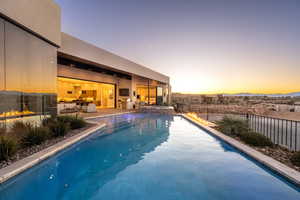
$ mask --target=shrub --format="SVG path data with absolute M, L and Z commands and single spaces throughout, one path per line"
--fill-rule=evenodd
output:
M 290 159 L 291 162 L 295 165 L 300 167 L 300 152 L 295 152 L 297 153 L 294 153 Z
M 21 140 L 27 132 L 33 128 L 33 125 L 32 124 L 28 122 L 26 123 L 22 121 L 15 121 L 10 129 L 9 134 L 11 137 L 15 137 L 17 140 Z
M 42 125 L 46 127 L 50 124 L 53 123 L 57 122 L 56 121 L 56 118 L 52 117 L 46 117 L 48 118 L 44 118 L 42 121 Z
M 22 144 L 25 146 L 29 146 L 38 145 L 44 142 L 49 136 L 49 129 L 46 127 L 35 127 L 26 131 L 25 135 L 22 139 Z
M 11 138 L 6 137 L 4 136 L 0 136 L 0 161 L 5 160 L 7 160 L 16 153 L 17 149 L 17 142 Z
M 77 129 L 82 128 L 86 126 L 86 121 L 82 118 L 76 118 L 72 120 L 70 124 L 72 130 L 73 129 Z
M 6 133 L 6 129 L 4 125 L 2 124 L 0 124 L 0 136 L 4 136 Z
M 261 147 L 269 146 L 272 147 L 273 145 L 272 141 L 268 138 L 263 135 L 262 135 L 258 133 L 252 132 L 248 132 L 240 135 L 240 139 L 247 144 L 254 146 Z
M 249 128 L 247 122 L 242 120 L 234 119 L 233 119 L 229 117 L 225 117 L 220 121 L 216 122 L 217 126 L 217 129 L 223 133 L 227 135 L 234 136 L 239 136 L 243 134 L 243 133 L 247 133 L 249 130 Z
M 69 123 L 72 130 L 85 127 L 86 126 L 86 122 L 83 118 L 75 116 L 70 116 L 64 115 L 66 116 L 61 116 L 57 117 L 58 121 L 64 122 L 65 123 Z
M 11 129 L 12 130 L 23 130 L 24 132 L 24 129 L 29 129 L 33 127 L 33 125 L 31 123 L 27 122 L 19 121 L 15 121 L 12 126 Z
M 70 130 L 70 126 L 69 123 L 66 123 L 61 121 L 55 120 L 57 121 L 54 121 L 48 124 L 48 126 L 51 132 L 52 136 L 56 137 L 61 136 L 65 136 L 68 132 Z

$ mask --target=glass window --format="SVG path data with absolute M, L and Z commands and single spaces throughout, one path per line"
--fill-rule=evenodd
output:
M 143 85 L 138 85 L 137 88 L 137 96 L 140 102 L 143 102 L 147 104 L 154 105 L 156 104 L 156 87 L 150 86 L 150 87 Z
M 149 96 L 150 94 L 149 101 L 150 105 L 155 105 L 156 103 L 156 96 L 157 98 L 156 93 L 157 93 L 156 89 L 158 88 L 151 86 L 153 87 L 149 87 Z
M 95 82 L 75 79 L 58 77 L 57 79 L 58 95 L 58 102 L 63 104 L 64 103 L 76 103 L 78 104 L 93 103 L 99 108 L 115 108 L 115 85 Z
M 56 57 L 56 48 L 27 32 L 8 22 L 4 22 L 5 30 L 5 65 L 5 92 L 3 104 L 1 107 L 2 117 L 9 118 L 21 117 L 38 116 L 56 114 L 56 72 L 57 68 Z
M 144 104 L 148 104 L 148 86 L 139 85 L 139 87 L 138 85 L 136 90 L 137 94 L 137 99 L 141 102 L 146 103 Z
M 157 87 L 157 103 L 158 105 L 162 105 L 163 103 L 163 88 L 161 87 Z

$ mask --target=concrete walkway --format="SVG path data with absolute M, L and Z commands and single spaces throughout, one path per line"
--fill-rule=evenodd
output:
M 121 114 L 123 113 L 134 112 L 138 110 L 134 110 L 118 109 L 97 109 L 97 112 L 93 113 L 86 113 L 80 112 L 76 113 L 64 114 L 60 114 L 63 115 L 76 115 L 76 114 L 81 117 L 88 119 L 89 118 L 105 116 L 112 115 Z

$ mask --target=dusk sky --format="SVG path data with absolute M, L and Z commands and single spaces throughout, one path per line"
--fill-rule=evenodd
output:
M 173 92 L 204 93 L 235 93 L 244 92 L 267 93 L 283 93 L 300 91 L 300 0 L 150 0 L 56 0 L 62 9 L 62 31 L 152 69 L 170 76 Z

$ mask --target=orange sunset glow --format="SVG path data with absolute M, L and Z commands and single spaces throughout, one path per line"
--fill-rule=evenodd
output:
M 231 1 L 224 3 L 213 1 L 191 1 L 187 4 L 183 1 L 132 1 L 116 4 L 112 1 L 98 2 L 87 4 L 83 1 L 75 4 L 67 0 L 57 0 L 63 10 L 62 23 L 63 30 L 76 36 L 136 62 L 150 67 L 171 77 L 172 92 L 195 93 L 287 93 L 300 91 L 300 65 L 299 54 L 300 50 L 299 1 L 271 1 Z M 107 12 L 93 12 L 98 7 Z M 94 18 L 101 19 L 109 19 L 95 22 Z M 111 27 L 105 29 L 99 27 Z M 83 12 L 88 14 L 83 16 Z

